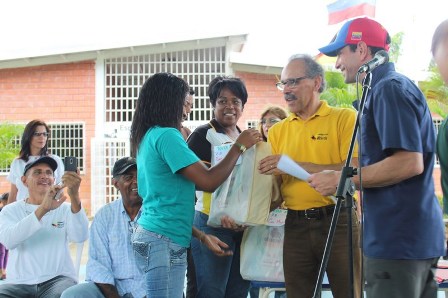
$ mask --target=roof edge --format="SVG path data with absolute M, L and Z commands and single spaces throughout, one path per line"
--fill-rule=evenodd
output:
M 150 44 L 142 45 L 100 49 L 85 51 L 75 52 L 57 53 L 43 56 L 27 57 L 0 60 L 0 69 L 16 68 L 69 63 L 92 60 L 131 56 L 168 52 L 189 49 L 197 49 L 210 47 L 229 46 L 231 51 L 240 52 L 247 39 L 247 34 L 242 34 L 238 35 L 231 35 L 209 38 L 188 40 L 172 42 Z

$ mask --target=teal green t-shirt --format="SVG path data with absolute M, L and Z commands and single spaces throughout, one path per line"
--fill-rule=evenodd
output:
M 147 132 L 139 146 L 137 156 L 138 178 L 138 191 L 143 200 L 142 213 L 138 222 L 145 229 L 165 236 L 181 246 L 188 247 L 191 239 L 194 210 L 195 187 L 194 183 L 178 173 L 179 170 L 199 161 L 198 157 L 189 149 L 180 132 L 176 128 L 154 127 Z

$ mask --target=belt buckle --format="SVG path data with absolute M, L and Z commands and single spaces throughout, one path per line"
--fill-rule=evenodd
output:
M 318 218 L 315 216 L 316 217 L 311 217 L 310 218 L 311 214 L 316 214 L 313 212 L 317 211 L 313 208 L 308 209 L 304 210 L 304 215 L 305 219 L 307 219 L 308 220 Z M 309 216 L 307 211 L 308 211 L 312 212 L 310 214 L 310 216 Z

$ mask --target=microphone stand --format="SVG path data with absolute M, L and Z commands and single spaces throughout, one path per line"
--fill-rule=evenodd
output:
M 353 196 L 356 188 L 350 178 L 357 174 L 357 170 L 349 165 L 351 161 L 356 141 L 358 129 L 364 106 L 371 84 L 372 73 L 368 71 L 363 81 L 363 89 L 362 96 L 358 110 L 358 114 L 355 125 L 345 165 L 342 169 L 341 174 L 336 193 L 337 200 L 330 226 L 320 267 L 317 281 L 315 287 L 313 298 L 319 298 L 322 286 L 323 278 L 326 271 L 337 222 L 342 204 L 344 201 L 348 217 L 348 227 L 347 234 L 349 262 L 349 285 L 351 296 L 349 297 L 354 297 L 354 282 L 352 234 L 353 231 L 352 226 L 353 216 L 352 218 Z

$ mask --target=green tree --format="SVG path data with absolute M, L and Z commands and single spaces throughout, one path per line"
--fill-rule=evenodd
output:
M 11 124 L 11 123 L 6 122 L 4 123 L 0 123 L 0 159 L 1 163 L 0 168 L 7 168 L 11 163 L 16 156 L 18 156 L 20 149 L 20 143 L 18 139 L 24 131 L 24 125 Z
M 402 51 L 401 46 L 403 40 L 404 34 L 404 32 L 400 32 L 391 37 L 391 42 L 389 52 L 389 60 L 396 63 L 401 55 Z
M 431 73 L 430 77 L 428 81 L 420 82 L 419 86 L 422 91 L 427 99 L 428 105 L 431 111 L 438 114 L 444 118 L 448 116 L 448 86 L 444 82 L 437 67 L 432 63 L 429 68 Z
M 357 99 L 355 85 L 349 85 L 345 84 L 343 75 L 340 72 L 328 71 L 325 74 L 325 78 L 327 83 L 327 87 L 321 95 L 321 99 L 326 100 L 330 106 L 341 107 L 348 107 L 352 108 L 352 102 Z

